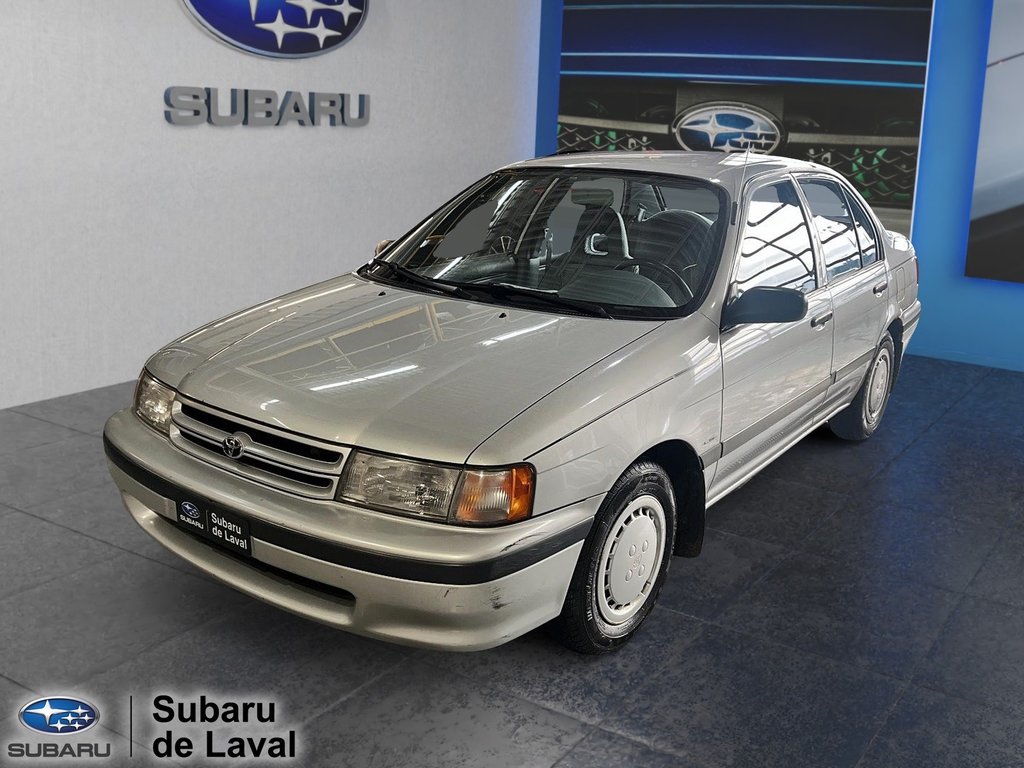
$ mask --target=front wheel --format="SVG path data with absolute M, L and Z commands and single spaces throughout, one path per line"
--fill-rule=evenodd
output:
M 889 400 L 895 369 L 895 357 L 893 340 L 887 331 L 880 342 L 861 388 L 850 405 L 844 410 L 830 420 L 829 425 L 832 432 L 841 438 L 853 441 L 862 441 L 871 436 L 879 425 Z
M 668 572 L 676 526 L 676 507 L 670 479 L 661 466 L 643 460 L 633 465 L 617 480 L 598 512 L 592 529 L 585 542 L 560 615 L 552 624 L 553 633 L 568 647 L 581 653 L 593 654 L 611 651 L 628 641 L 649 614 Z

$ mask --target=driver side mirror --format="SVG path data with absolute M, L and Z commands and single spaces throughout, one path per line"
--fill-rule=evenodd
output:
M 382 254 L 394 241 L 390 239 L 386 239 L 378 242 L 375 248 L 374 256 L 378 256 Z
M 728 303 L 723 309 L 721 325 L 723 330 L 743 324 L 766 323 L 786 323 L 800 321 L 807 315 L 808 307 L 804 294 L 796 289 L 779 287 L 753 287 Z

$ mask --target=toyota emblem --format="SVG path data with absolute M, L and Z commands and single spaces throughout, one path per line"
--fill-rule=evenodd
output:
M 222 442 L 222 450 L 225 456 L 232 459 L 237 459 L 241 457 L 245 449 L 244 436 L 240 434 L 236 434 L 225 438 Z

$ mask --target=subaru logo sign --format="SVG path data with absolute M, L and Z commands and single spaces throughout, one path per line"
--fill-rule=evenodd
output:
M 181 505 L 181 511 L 187 516 L 195 520 L 200 520 L 201 514 L 197 506 L 190 502 L 183 502 Z
M 99 718 L 98 712 L 94 706 L 80 699 L 63 696 L 39 698 L 28 703 L 19 711 L 19 720 L 27 728 L 45 735 L 64 734 L 75 734 L 83 732 L 93 727 Z
M 722 102 L 699 105 L 683 113 L 674 121 L 672 129 L 677 141 L 682 148 L 694 151 L 716 150 L 725 152 L 748 151 L 763 153 L 773 153 L 783 141 L 783 130 L 780 124 L 770 113 L 752 106 Z
M 301 58 L 321 54 L 338 47 L 354 36 L 364 22 L 369 0 L 183 0 L 188 10 L 211 33 L 234 47 L 257 55 L 281 58 Z

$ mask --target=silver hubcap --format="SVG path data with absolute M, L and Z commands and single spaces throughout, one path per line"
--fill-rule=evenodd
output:
M 879 417 L 886 401 L 888 390 L 891 362 L 888 350 L 884 348 L 877 358 L 873 367 L 869 383 L 866 401 L 866 416 L 870 424 L 874 423 Z
M 602 618 L 610 624 L 621 624 L 636 614 L 648 599 L 660 569 L 664 550 L 665 514 L 662 505 L 654 496 L 645 495 L 632 500 L 616 518 L 601 553 L 599 594 L 595 595 L 598 610 Z

